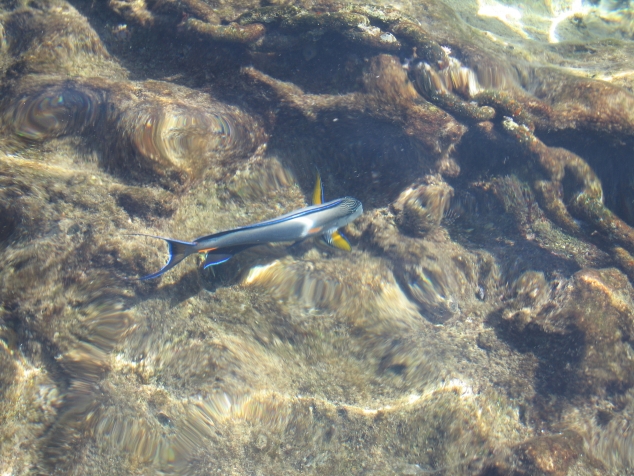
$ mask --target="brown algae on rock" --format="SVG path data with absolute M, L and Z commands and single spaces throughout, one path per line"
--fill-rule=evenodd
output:
M 473 28 L 475 13 L 433 1 L 402 4 L 399 9 L 378 5 L 187 1 L 81 1 L 4 2 L 0 8 L 0 322 L 0 469 L 8 474 L 544 474 L 553 475 L 626 474 L 634 468 L 632 452 L 634 259 L 632 83 L 621 71 L 633 55 L 630 39 L 562 43 L 574 19 L 597 31 L 591 18 L 626 18 L 606 11 L 608 1 L 565 17 L 542 35 L 550 44 L 533 41 L 523 26 L 482 7 L 479 17 L 503 23 L 511 30 Z M 190 238 L 270 219 L 309 204 L 316 166 L 321 172 L 326 200 L 348 195 L 362 200 L 366 213 L 343 231 L 353 246 L 348 254 L 312 242 L 256 247 L 221 265 L 203 271 L 193 259 L 156 281 L 131 281 L 164 263 L 165 245 L 133 233 Z

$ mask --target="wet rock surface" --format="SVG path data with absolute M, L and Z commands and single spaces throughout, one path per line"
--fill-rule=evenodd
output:
M 0 469 L 6 474 L 527 474 L 565 475 L 626 474 L 634 468 L 633 396 L 634 218 L 631 153 L 634 135 L 631 76 L 621 74 L 632 45 L 626 38 L 618 55 L 612 41 L 585 44 L 531 42 L 515 25 L 504 41 L 468 26 L 473 14 L 436 2 L 405 4 L 399 11 L 378 5 L 182 1 L 86 2 L 43 0 L 0 4 L 0 354 Z M 162 243 L 137 233 L 186 239 L 271 218 L 307 205 L 317 167 L 321 172 L 326 200 L 350 194 L 363 202 L 365 213 L 344 231 L 354 247 L 350 254 L 308 242 L 259 246 L 205 271 L 192 257 L 157 281 L 130 280 L 161 268 L 167 251 Z M 584 17 L 589 21 L 607 15 L 598 6 Z M 609 63 L 613 77 L 592 78 Z

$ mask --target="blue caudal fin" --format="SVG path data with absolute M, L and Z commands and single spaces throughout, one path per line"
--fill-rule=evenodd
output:
M 168 243 L 169 258 L 167 263 L 165 266 L 155 273 L 141 277 L 140 280 L 146 280 L 155 278 L 160 276 L 178 264 L 189 255 L 197 252 L 195 243 L 181 241 L 158 236 L 141 234 L 133 234 L 137 236 L 146 236 L 163 240 Z

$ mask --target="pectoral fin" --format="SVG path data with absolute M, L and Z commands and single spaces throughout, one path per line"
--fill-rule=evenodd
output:
M 342 233 L 338 230 L 334 230 L 333 232 L 327 233 L 323 235 L 325 242 L 330 246 L 346 251 L 351 251 L 351 245 Z

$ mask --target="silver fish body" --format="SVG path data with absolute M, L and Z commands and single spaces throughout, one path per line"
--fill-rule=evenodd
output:
M 158 272 L 139 278 L 143 280 L 155 278 L 163 274 L 188 256 L 195 253 L 206 253 L 205 267 L 216 265 L 226 261 L 237 253 L 253 246 L 269 243 L 282 242 L 295 242 L 315 236 L 324 236 L 326 242 L 331 244 L 334 236 L 341 240 L 346 240 L 336 230 L 353 221 L 363 213 L 362 202 L 350 197 L 345 197 L 332 201 L 303 208 L 270 220 L 197 238 L 192 243 L 156 236 L 151 237 L 162 239 L 168 243 L 170 257 L 167 264 Z
M 332 230 L 345 226 L 363 213 L 362 203 L 352 197 L 345 197 L 322 204 L 309 206 L 289 213 L 273 219 L 223 232 L 201 237 L 194 240 L 201 252 L 210 248 L 223 248 L 246 245 L 254 245 L 277 242 L 298 241 L 313 236 L 320 235 Z

